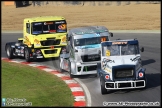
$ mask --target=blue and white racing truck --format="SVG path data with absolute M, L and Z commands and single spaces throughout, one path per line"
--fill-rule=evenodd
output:
M 76 75 L 82 75 L 91 74 L 95 74 L 97 77 L 97 62 L 100 62 L 101 58 L 100 57 L 100 47 L 101 47 L 100 43 L 104 41 L 109 41 L 110 39 L 109 40 L 110 35 L 112 38 L 113 34 L 114 33 L 109 32 L 107 28 L 103 26 L 90 26 L 88 27 L 84 27 L 76 28 L 69 30 L 67 37 L 68 44 L 66 49 L 66 53 L 61 54 L 60 57 L 60 71 L 66 70 L 67 71 L 70 73 L 70 77 L 72 78 Z
M 143 52 L 144 50 L 143 46 L 140 50 L 138 40 L 134 39 L 129 39 L 127 40 L 118 40 L 101 42 L 101 62 L 97 64 L 97 70 L 98 76 L 100 80 L 101 92 L 101 94 L 105 94 L 108 93 L 109 90 L 122 89 L 144 88 L 146 87 L 146 80 L 145 71 L 146 69 L 142 67 L 140 51 Z

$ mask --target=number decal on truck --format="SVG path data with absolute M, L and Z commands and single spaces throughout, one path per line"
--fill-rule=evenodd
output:
M 110 50 L 106 50 L 106 56 L 110 56 Z

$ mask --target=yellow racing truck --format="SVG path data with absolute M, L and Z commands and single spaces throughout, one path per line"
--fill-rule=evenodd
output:
M 5 48 L 6 53 L 8 58 L 11 59 L 15 58 L 16 57 L 21 57 L 25 58 L 27 62 L 29 62 L 35 60 L 39 58 L 55 58 L 59 57 L 66 47 L 67 43 L 66 44 L 67 26 L 66 20 L 64 17 L 60 16 L 42 16 L 38 17 L 28 18 L 24 19 L 23 30 L 23 38 L 19 38 L 17 42 L 10 42 L 6 43 Z

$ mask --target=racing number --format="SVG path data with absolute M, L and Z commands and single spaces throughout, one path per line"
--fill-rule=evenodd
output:
M 106 50 L 106 56 L 110 56 L 110 50 Z

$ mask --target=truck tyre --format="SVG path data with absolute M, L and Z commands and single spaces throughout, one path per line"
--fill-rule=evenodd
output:
M 145 78 L 145 87 L 139 89 L 143 90 L 147 88 L 147 78 Z
M 17 40 L 19 41 L 17 42 L 22 44 L 23 42 L 23 40 Z
M 145 76 L 145 90 L 147 87 L 147 78 Z
M 25 58 L 26 62 L 30 62 L 31 61 L 29 49 L 27 48 L 25 48 L 24 55 L 25 53 Z
M 100 76 L 98 72 L 97 73 L 97 78 L 99 78 L 99 76 Z
M 98 77 L 98 74 L 94 74 L 94 77 Z
M 70 78 L 74 78 L 74 75 L 72 75 L 71 68 L 71 62 L 69 60 L 69 68 Z
M 6 48 L 6 52 L 8 59 L 13 59 L 14 58 L 13 51 L 13 47 L 12 49 L 10 45 L 7 45 Z
M 100 80 L 101 92 L 102 95 L 107 94 L 107 89 L 105 87 L 105 82 L 101 77 Z
M 64 72 L 63 71 L 61 64 L 62 64 L 61 61 L 61 57 L 59 57 L 59 67 L 60 65 L 59 70 L 60 72 Z

